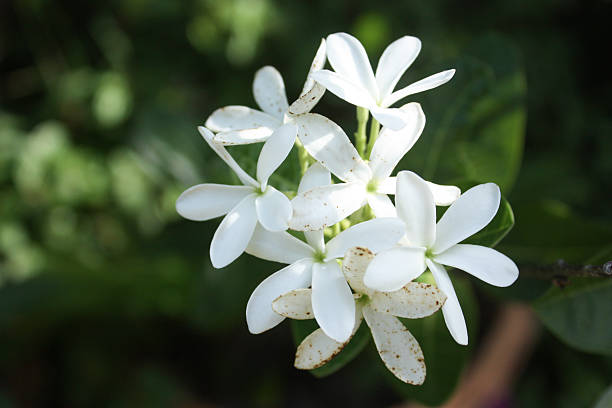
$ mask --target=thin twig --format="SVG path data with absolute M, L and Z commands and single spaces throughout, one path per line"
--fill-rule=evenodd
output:
M 566 263 L 563 259 L 556 262 L 557 263 L 546 265 L 530 265 L 520 267 L 520 274 L 525 277 L 556 281 L 561 287 L 568 278 L 575 277 L 605 277 L 612 278 L 612 260 L 600 265 L 574 265 Z

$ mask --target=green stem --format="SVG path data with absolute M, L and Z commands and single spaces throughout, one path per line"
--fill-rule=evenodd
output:
M 298 149 L 298 156 L 301 174 L 303 176 L 307 169 L 309 164 L 309 155 L 305 148 L 299 139 L 296 138 L 295 143 Z
M 366 155 L 363 159 L 369 159 L 369 157 L 372 151 L 374 144 L 378 138 L 380 126 L 378 121 L 373 117 L 371 122 L 369 138 L 367 148 Z
M 359 154 L 362 158 L 366 158 L 364 156 L 366 145 L 366 128 L 369 115 L 368 109 L 361 107 L 357 107 L 357 115 L 356 113 L 358 123 L 357 132 L 354 133 L 355 139 L 356 148 Z
M 340 223 L 336 223 L 333 227 L 333 233 L 334 237 L 341 233 L 341 228 Z

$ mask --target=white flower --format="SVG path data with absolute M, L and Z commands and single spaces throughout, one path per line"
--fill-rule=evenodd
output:
M 414 319 L 426 317 L 439 310 L 445 300 L 444 294 L 432 285 L 421 283 L 411 282 L 394 292 L 379 292 L 368 289 L 363 283 L 363 275 L 368 265 L 374 256 L 368 249 L 356 247 L 349 250 L 344 258 L 343 267 L 344 275 L 355 292 L 355 322 L 351 336 L 357 332 L 363 317 L 370 329 L 378 352 L 386 367 L 398 378 L 407 383 L 418 385 L 424 383 L 426 372 L 423 353 L 417 341 L 397 317 Z M 343 342 L 332 339 L 321 329 L 317 329 L 304 339 L 297 349 L 294 366 L 299 369 L 314 369 L 326 364 L 349 343 L 350 338 Z M 272 303 L 272 308 L 282 316 L 300 320 L 312 318 L 311 289 L 293 290 L 281 296 Z
M 268 184 L 269 177 L 287 157 L 296 139 L 296 127 L 291 125 L 278 130 L 262 147 L 257 164 L 257 178 L 253 179 L 237 164 L 224 147 L 213 142 L 213 134 L 204 127 L 197 127 L 201 134 L 209 145 L 230 167 L 244 184 L 243 186 L 211 184 L 199 184 L 188 189 L 179 196 L 176 202 L 176 210 L 182 216 L 188 219 L 198 221 L 208 220 L 226 214 L 213 237 L 210 248 L 210 255 L 213 266 L 217 268 L 225 267 L 241 255 L 245 250 L 258 222 L 266 229 L 273 231 L 282 231 L 287 229 L 292 212 L 291 203 L 285 195 Z
M 392 291 L 397 290 L 423 273 L 427 267 L 431 271 L 438 286 L 446 295 L 448 299 L 443 308 L 443 313 L 447 327 L 455 340 L 460 344 L 468 344 L 468 334 L 461 307 L 451 281 L 443 265 L 458 268 L 492 285 L 503 287 L 511 285 L 518 278 L 518 269 L 515 263 L 506 256 L 495 250 L 484 246 L 464 244 L 458 243 L 484 228 L 493 218 L 497 212 L 501 195 L 498 186 L 492 183 L 478 185 L 466 191 L 452 204 L 436 225 L 436 211 L 431 191 L 420 177 L 412 172 L 402 171 L 397 176 L 396 206 L 398 215 L 405 223 L 407 230 L 404 245 L 379 253 L 369 266 L 364 277 L 365 284 L 372 289 L 383 291 Z
M 405 127 L 398 131 L 384 127 L 374 145 L 368 162 L 363 161 L 342 129 L 332 121 L 320 115 L 310 114 L 295 117 L 294 122 L 298 127 L 298 137 L 310 155 L 327 168 L 344 183 L 323 186 L 301 192 L 292 200 L 293 216 L 290 222 L 290 228 L 297 230 L 316 230 L 337 223 L 368 203 L 377 217 L 395 217 L 395 209 L 387 194 L 395 194 L 395 178 L 390 176 L 393 170 L 400 160 L 412 147 L 419 137 L 425 125 L 425 115 L 418 103 L 409 103 L 400 108 L 409 122 Z M 460 190 L 454 186 L 444 186 L 428 183 L 438 205 L 449 205 L 459 196 Z
M 415 37 L 405 36 L 391 43 L 384 51 L 379 61 L 375 76 L 364 48 L 356 38 L 346 33 L 336 33 L 328 36 L 327 41 L 327 57 L 335 72 L 327 70 L 321 70 L 312 74 L 313 78 L 324 86 L 331 92 L 352 104 L 369 109 L 373 116 L 383 125 L 396 130 L 401 129 L 407 122 L 399 109 L 389 108 L 393 104 L 409 95 L 425 91 L 441 85 L 450 80 L 455 73 L 454 69 L 441 72 L 423 79 L 395 92 L 393 90 L 406 69 L 410 66 L 419 54 L 421 47 L 421 41 Z
M 325 88 L 312 79 L 312 73 L 322 68 L 325 64 L 326 43 L 323 39 L 314 58 L 300 97 L 290 106 L 288 105 L 284 82 L 280 73 L 273 66 L 265 66 L 256 72 L 253 84 L 253 94 L 256 101 L 262 111 L 243 106 L 229 106 L 218 109 L 207 119 L 205 126 L 217 134 L 213 136 L 213 141 L 225 145 L 245 144 L 265 141 L 269 137 L 278 129 L 290 122 L 291 115 L 307 113 L 316 105 L 325 92 Z
M 328 336 L 342 343 L 349 338 L 354 327 L 355 311 L 353 296 L 337 261 L 348 249 L 357 245 L 369 246 L 374 252 L 393 247 L 404 234 L 403 222 L 396 218 L 381 218 L 354 225 L 325 243 L 322 230 L 306 233 L 307 244 L 286 232 L 273 232 L 257 227 L 245 252 L 261 258 L 290 265 L 276 272 L 263 281 L 254 291 L 248 302 L 246 311 L 247 323 L 251 333 L 261 333 L 279 324 L 284 318 L 273 311 L 271 305 L 276 298 L 292 290 L 312 286 L 313 317 Z M 309 168 L 300 184 L 300 188 L 308 188 L 314 185 L 321 185 L 330 183 L 330 173 L 319 165 L 315 164 Z

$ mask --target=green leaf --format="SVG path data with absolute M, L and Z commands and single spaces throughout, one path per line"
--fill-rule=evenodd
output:
M 462 53 L 462 57 L 447 64 L 457 69 L 455 77 L 447 84 L 434 91 L 415 96 L 427 113 L 427 125 L 419 141 L 403 160 L 401 168 L 415 169 L 427 179 L 445 184 L 450 183 L 456 184 L 468 180 L 480 183 L 492 181 L 498 184 L 505 193 L 512 188 L 521 163 L 526 115 L 526 81 L 518 48 L 511 42 L 499 36 L 491 35 L 479 40 Z
M 364 348 L 371 338 L 369 329 L 363 321 L 360 327 L 350 341 L 338 355 L 325 365 L 316 369 L 310 371 L 316 378 L 322 378 L 332 374 L 339 370 L 354 359 Z M 312 320 L 291 320 L 292 333 L 296 346 L 300 344 L 308 335 L 319 327 L 314 319 Z
M 508 233 L 513 228 L 515 220 L 513 211 L 508 201 L 502 197 L 499 209 L 496 215 L 490 223 L 481 231 L 467 239 L 464 243 L 493 247 L 497 245 Z
M 612 355 L 612 326 L 609 321 L 612 314 L 612 279 L 604 278 L 572 278 L 566 287 L 552 287 L 546 294 L 536 301 L 533 305 L 539 317 L 545 326 L 566 344 L 583 351 L 607 355 Z
M 453 283 L 461 304 L 468 328 L 470 342 L 469 346 L 461 346 L 454 341 L 447 328 L 441 311 L 429 317 L 421 319 L 401 319 L 420 344 L 424 354 L 427 373 L 425 383 L 420 386 L 413 386 L 402 383 L 389 373 L 393 385 L 404 398 L 417 401 L 426 405 L 437 406 L 446 401 L 456 387 L 460 376 L 467 364 L 476 338 L 478 319 L 477 303 L 470 282 L 466 279 L 453 279 Z M 433 279 L 430 272 L 426 272 L 420 280 Z M 454 275 L 451 270 L 450 275 Z
M 607 408 L 612 407 L 612 386 L 611 384 L 601 396 L 596 403 L 594 407 L 595 408 Z
M 522 203 L 514 203 L 514 210 L 519 215 L 515 227 L 498 248 L 513 259 L 526 263 L 545 264 L 554 262 L 561 258 L 569 263 L 582 264 L 600 264 L 612 259 L 612 224 L 604 221 L 597 221 L 573 214 L 569 206 L 557 201 L 541 200 Z

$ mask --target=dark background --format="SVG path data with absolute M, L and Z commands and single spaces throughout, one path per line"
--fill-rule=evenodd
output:
M 611 2 L 566 0 L 455 2 L 276 1 L 272 0 L 184 1 L 143 0 L 95 2 L 55 0 L 1 1 L 0 10 L 0 407 L 152 407 L 385 406 L 415 397 L 410 389 L 387 375 L 371 343 L 359 357 L 338 372 L 321 380 L 291 367 L 295 348 L 288 323 L 258 337 L 248 333 L 244 317 L 246 300 L 259 281 L 280 267 L 245 255 L 223 271 L 211 268 L 207 250 L 218 221 L 195 223 L 178 218 L 173 201 L 186 187 L 203 182 L 233 183 L 232 176 L 195 131 L 215 108 L 231 104 L 255 106 L 250 89 L 254 72 L 263 65 L 274 65 L 284 76 L 290 102 L 297 97 L 320 39 L 335 31 L 351 32 L 363 42 L 374 64 L 386 45 L 402 35 L 416 35 L 424 42 L 421 54 L 402 80 L 401 85 L 454 66 L 458 74 L 448 85 L 413 99 L 422 103 L 428 123 L 422 138 L 401 165 L 437 182 L 465 184 L 495 180 L 513 207 L 517 225 L 499 247 L 521 265 L 548 264 L 560 258 L 577 264 L 602 263 L 612 258 L 612 212 L 610 186 L 612 171 L 610 52 Z M 610 382 L 612 371 L 609 348 L 604 357 L 567 346 L 568 342 L 542 328 L 531 358 L 526 361 L 510 399 L 520 406 L 591 407 Z M 551 282 L 521 277 L 512 290 L 496 291 L 458 274 L 471 293 L 475 311 L 468 313 L 472 341 L 468 349 L 454 344 L 443 330 L 446 351 L 460 360 L 428 364 L 428 381 L 452 391 L 457 375 L 441 380 L 434 377 L 452 363 L 458 374 L 476 352 L 500 304 L 508 300 L 530 302 L 545 292 Z M 329 93 L 315 109 L 339 123 L 351 134 L 355 130 L 354 109 Z M 256 145 L 235 152 L 246 169 L 254 169 Z

